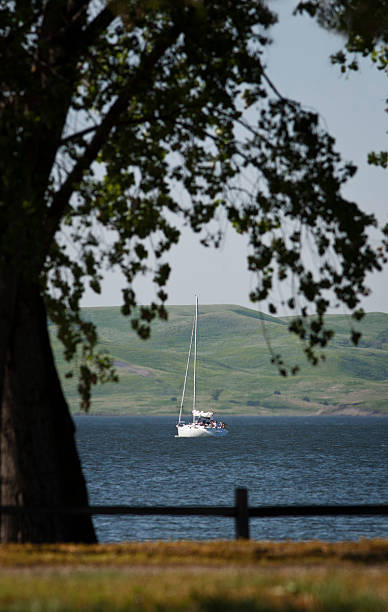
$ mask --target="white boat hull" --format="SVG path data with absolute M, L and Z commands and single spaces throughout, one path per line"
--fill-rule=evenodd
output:
M 228 432 L 227 428 L 215 427 L 208 427 L 194 423 L 185 424 L 177 425 L 177 429 L 178 437 L 224 437 Z

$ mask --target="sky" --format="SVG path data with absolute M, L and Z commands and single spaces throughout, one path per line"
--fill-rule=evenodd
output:
M 384 102 L 388 95 L 387 88 L 388 82 L 387 75 L 376 69 L 368 59 L 362 62 L 360 71 L 347 76 L 341 75 L 339 68 L 331 64 L 329 55 L 340 49 L 343 42 L 341 38 L 320 28 L 311 18 L 291 15 L 297 0 L 272 0 L 271 7 L 279 16 L 279 22 L 272 30 L 273 43 L 266 52 L 265 59 L 268 73 L 282 95 L 300 101 L 306 107 L 319 113 L 325 127 L 336 140 L 336 147 L 345 160 L 356 162 L 359 171 L 344 189 L 344 195 L 358 204 L 360 208 L 375 215 L 381 224 L 388 223 L 388 171 L 367 165 L 367 154 L 371 151 L 385 150 L 388 125 Z M 193 304 L 196 294 L 202 304 L 236 304 L 257 309 L 249 300 L 249 294 L 254 285 L 254 278 L 246 268 L 247 241 L 229 228 L 221 246 L 218 250 L 202 247 L 197 236 L 183 227 L 180 244 L 172 248 L 168 257 L 172 270 L 167 287 L 169 298 L 167 304 Z M 99 296 L 87 290 L 82 306 L 116 306 L 121 304 L 122 280 L 118 274 L 107 273 Z M 388 266 L 382 273 L 372 275 L 367 282 L 373 293 L 360 303 L 366 312 L 388 312 Z M 136 284 L 140 302 L 146 304 L 154 299 L 154 290 L 148 280 L 142 280 Z M 265 305 L 260 304 L 260 310 L 266 311 Z M 278 314 L 289 314 L 281 309 Z M 281 299 L 274 295 L 275 303 Z

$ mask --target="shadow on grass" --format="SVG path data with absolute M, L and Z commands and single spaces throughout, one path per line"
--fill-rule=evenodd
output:
M 246 600 L 232 601 L 219 598 L 210 598 L 198 602 L 197 612 L 274 612 L 284 608 L 269 606 L 266 604 L 250 600 Z M 294 612 L 297 609 L 288 607 L 283 609 Z
M 245 599 L 233 601 L 229 599 L 219 598 L 207 598 L 197 602 L 197 606 L 194 607 L 195 612 L 307 612 L 319 610 L 319 612 L 387 612 L 387 607 L 383 601 L 368 597 L 363 597 L 348 599 L 348 598 L 336 600 L 330 597 L 326 602 L 315 598 L 302 596 L 298 601 L 279 601 L 273 604 L 267 601 L 259 601 L 251 599 Z

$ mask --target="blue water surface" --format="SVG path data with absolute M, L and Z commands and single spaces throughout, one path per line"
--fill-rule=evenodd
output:
M 87 484 L 91 504 L 165 505 L 234 505 L 234 487 L 243 486 L 249 489 L 249 505 L 388 503 L 388 417 L 232 417 L 227 418 L 230 434 L 224 438 L 176 438 L 175 417 L 115 417 L 76 416 L 77 443 Z M 234 520 L 229 518 L 149 516 L 141 517 L 100 516 L 93 519 L 100 541 L 204 539 L 234 539 Z M 250 519 L 251 538 L 263 540 L 298 540 L 321 539 L 331 541 L 381 537 L 388 538 L 388 517 L 331 517 Z

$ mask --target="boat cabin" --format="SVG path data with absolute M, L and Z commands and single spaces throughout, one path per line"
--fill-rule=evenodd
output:
M 206 412 L 198 410 L 194 410 L 192 411 L 193 415 L 193 422 L 199 425 L 210 427 L 210 426 L 214 426 L 215 422 L 213 418 L 212 418 L 214 413 L 212 412 Z

